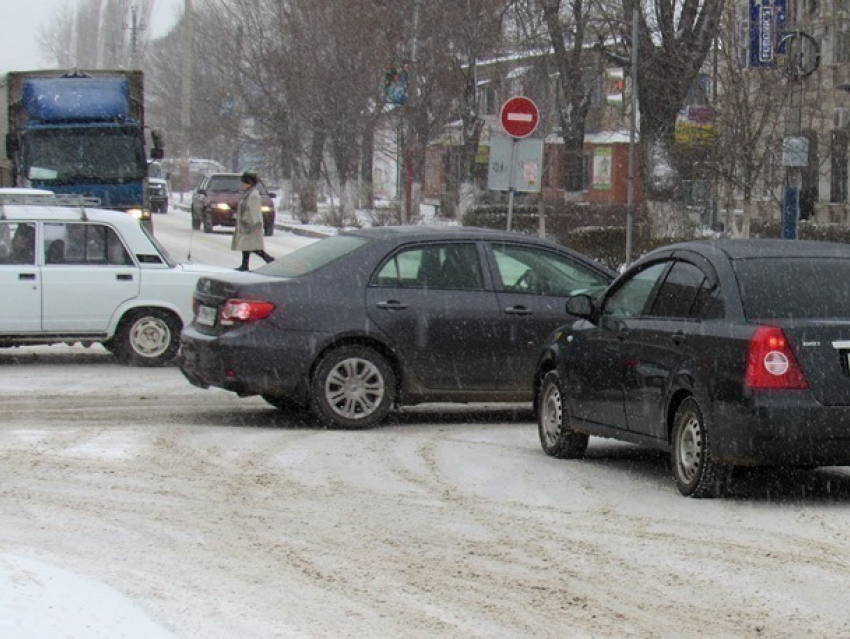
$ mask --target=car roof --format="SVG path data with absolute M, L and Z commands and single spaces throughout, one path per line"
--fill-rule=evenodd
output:
M 658 252 L 668 252 L 674 250 L 686 250 L 695 252 L 709 258 L 720 252 L 730 260 L 772 258 L 819 257 L 835 257 L 850 258 L 850 245 L 841 243 L 812 240 L 792 240 L 768 238 L 753 238 L 743 239 L 721 238 L 722 239 L 699 240 L 674 244 L 657 249 Z M 655 250 L 646 257 L 653 255 Z
M 90 221 L 107 222 L 119 225 L 138 225 L 138 220 L 122 211 L 107 209 L 73 206 L 65 206 L 45 204 L 5 204 L 0 201 L 0 220 L 30 221 L 34 222 L 39 221 Z

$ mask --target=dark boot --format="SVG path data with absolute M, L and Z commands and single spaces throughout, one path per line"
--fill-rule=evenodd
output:
M 246 251 L 242 251 L 242 264 L 237 268 L 235 270 L 244 272 L 249 270 L 249 264 L 250 252 Z

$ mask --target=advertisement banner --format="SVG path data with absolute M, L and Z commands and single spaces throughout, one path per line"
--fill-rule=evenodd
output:
M 749 67 L 756 68 L 775 67 L 777 54 L 776 45 L 785 33 L 786 19 L 786 0 L 750 0 L 750 28 Z

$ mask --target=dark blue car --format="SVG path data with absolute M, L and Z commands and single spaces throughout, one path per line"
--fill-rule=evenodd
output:
M 589 258 L 557 244 L 520 234 L 464 227 L 407 226 L 374 228 L 342 233 L 298 250 L 252 272 L 199 280 L 195 297 L 195 319 L 182 333 L 181 370 L 193 385 L 221 387 L 241 395 L 260 395 L 279 409 L 309 408 L 319 423 L 342 428 L 366 428 L 381 421 L 392 407 L 427 402 L 531 402 L 536 356 L 549 334 L 564 321 L 566 298 L 581 293 L 594 297 L 613 279 L 613 272 Z
M 582 458 L 590 435 L 618 439 L 670 452 L 675 483 L 684 495 L 698 497 L 715 495 L 728 469 L 740 465 L 809 467 L 850 464 L 850 246 L 823 242 L 770 240 L 717 240 L 678 244 L 654 251 L 633 265 L 596 300 L 580 294 L 567 303 L 570 314 L 583 318 L 559 328 L 541 355 L 534 380 L 540 440 L 545 453 L 558 458 Z

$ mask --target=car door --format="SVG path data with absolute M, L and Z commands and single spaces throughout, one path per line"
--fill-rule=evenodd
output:
M 693 349 L 700 340 L 698 334 L 703 303 L 712 293 L 715 287 L 716 277 L 710 267 L 681 259 L 673 259 L 645 314 L 627 320 L 627 331 L 623 336 L 623 349 L 625 360 L 623 392 L 625 413 L 629 430 L 663 440 L 667 438 L 667 422 L 666 409 L 668 397 L 676 375 L 682 373 L 688 376 Z
M 577 419 L 624 430 L 629 429 L 624 408 L 624 386 L 627 382 L 633 365 L 626 341 L 633 320 L 642 316 L 655 290 L 669 266 L 666 261 L 649 263 L 626 275 L 609 291 L 601 302 L 600 315 L 596 325 L 583 324 L 572 343 L 568 356 L 568 395 L 573 413 Z
M 501 315 L 500 329 L 502 346 L 507 352 L 507 365 L 499 379 L 499 388 L 510 390 L 522 389 L 529 386 L 533 377 L 539 351 L 553 330 L 576 319 L 565 313 L 566 299 L 581 292 L 595 296 L 607 287 L 610 279 L 603 271 L 570 256 L 542 247 L 518 243 L 501 242 L 489 244 L 488 254 L 493 265 L 494 285 Z
M 506 368 L 504 353 L 498 340 L 499 310 L 493 290 L 486 286 L 479 248 L 475 242 L 435 242 L 405 246 L 393 253 L 380 269 L 367 288 L 366 302 L 369 318 L 382 330 L 391 346 L 400 354 L 406 369 L 427 388 L 445 390 L 490 390 L 495 388 L 499 372 Z
M 52 247 L 57 240 L 64 243 L 62 252 L 46 246 L 45 253 L 54 256 L 42 267 L 42 294 L 43 298 L 42 329 L 48 332 L 82 332 L 101 333 L 106 331 L 118 307 L 139 295 L 141 274 L 117 233 L 108 225 L 83 222 L 68 223 L 44 223 L 45 235 Z
M 41 285 L 39 269 L 36 263 L 35 245 L 37 247 L 37 233 L 36 224 L 10 221 L 0 221 L 0 288 L 3 292 L 3 300 L 0 304 L 0 334 L 39 332 L 41 328 Z M 22 251 L 20 245 L 23 241 L 31 242 L 31 246 Z

